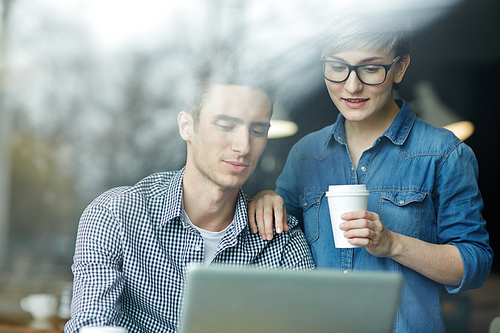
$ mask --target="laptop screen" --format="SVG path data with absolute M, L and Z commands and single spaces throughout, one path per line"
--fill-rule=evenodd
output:
M 238 268 L 221 266 L 193 266 L 188 269 L 188 274 L 181 317 L 180 329 L 181 333 L 214 332 L 302 332 L 391 332 L 399 301 L 403 278 L 399 274 L 387 272 L 361 271 L 347 273 L 337 270 L 318 269 L 313 271 L 266 270 L 249 267 Z

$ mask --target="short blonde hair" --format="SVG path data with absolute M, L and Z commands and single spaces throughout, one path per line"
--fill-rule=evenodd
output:
M 410 53 L 411 35 L 411 25 L 409 17 L 404 13 L 400 11 L 382 11 L 376 12 L 357 9 L 341 11 L 332 15 L 327 18 L 321 41 L 324 57 L 338 52 L 350 49 L 359 49 L 366 50 L 371 49 L 382 50 L 388 52 L 393 52 L 402 58 Z

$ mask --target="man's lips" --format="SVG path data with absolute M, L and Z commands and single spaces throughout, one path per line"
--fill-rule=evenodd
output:
M 354 109 L 358 109 L 364 107 L 369 99 L 368 97 L 367 99 L 361 98 L 342 98 L 343 101 L 345 105 L 349 108 Z
M 232 161 L 224 161 L 230 168 L 232 170 L 236 172 L 242 172 L 246 170 L 249 166 L 249 165 L 244 163 Z

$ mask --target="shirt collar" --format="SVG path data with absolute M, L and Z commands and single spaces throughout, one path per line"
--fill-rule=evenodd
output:
M 163 216 L 159 225 L 160 228 L 170 221 L 174 220 L 175 218 L 179 218 L 183 221 L 183 200 L 182 183 L 185 167 L 184 167 L 173 177 L 168 185 L 168 188 L 166 192 L 166 198 L 165 203 L 163 209 Z
M 183 211 L 184 211 L 183 204 L 183 197 L 182 184 L 185 168 L 184 167 L 172 178 L 168 186 L 165 203 L 163 210 L 163 215 L 159 227 L 161 228 L 167 223 L 177 218 L 184 222 Z M 236 201 L 236 206 L 232 231 L 228 229 L 228 233 L 233 232 L 237 235 L 246 228 L 248 223 L 247 205 L 248 199 L 240 188 Z
M 406 140 L 417 117 L 407 103 L 403 100 L 398 99 L 396 102 L 400 108 L 400 111 L 388 129 L 384 132 L 383 136 L 387 137 L 394 145 L 402 145 Z M 326 139 L 325 146 L 330 142 L 332 138 L 341 144 L 346 144 L 345 125 L 344 127 L 345 119 L 340 112 L 332 129 L 332 134 Z
M 383 135 L 389 139 L 396 145 L 403 145 L 409 135 L 415 121 L 417 117 L 407 103 L 403 100 L 396 100 L 396 102 L 401 109 L 389 128 L 387 129 Z

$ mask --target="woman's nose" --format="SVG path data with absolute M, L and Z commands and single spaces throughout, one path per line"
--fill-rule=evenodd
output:
M 352 70 L 349 74 L 348 79 L 344 82 L 344 86 L 345 90 L 351 93 L 357 92 L 363 89 L 363 84 L 359 79 L 357 75 L 356 71 Z

